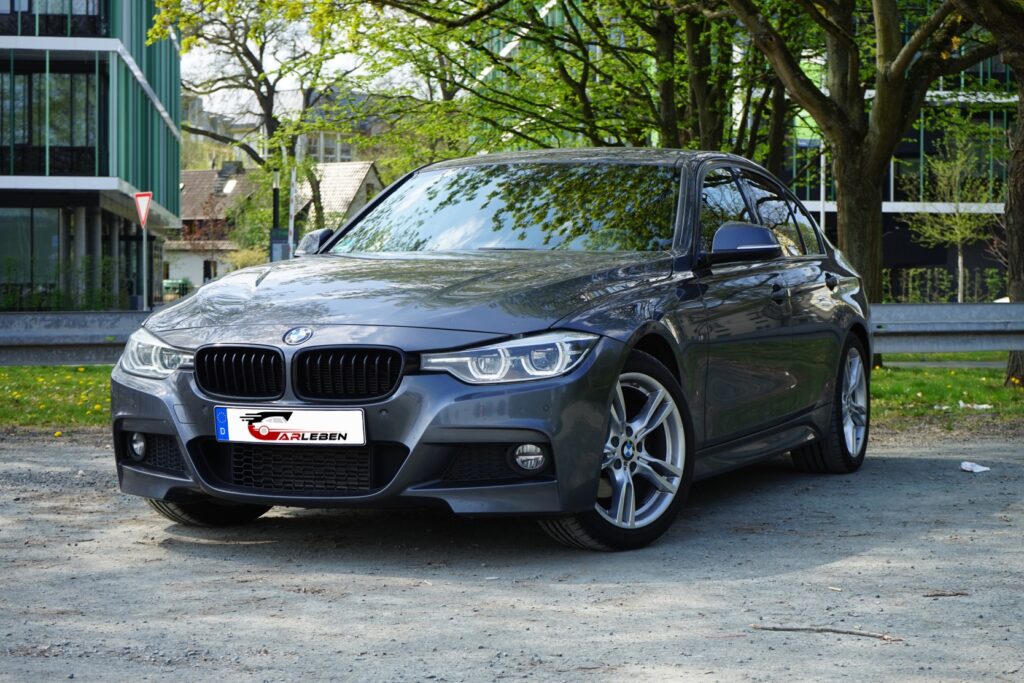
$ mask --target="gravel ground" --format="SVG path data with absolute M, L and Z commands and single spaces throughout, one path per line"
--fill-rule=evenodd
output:
M 117 493 L 110 448 L 100 431 L 59 440 L 20 432 L 0 437 L 0 680 L 281 680 L 322 679 L 468 681 L 511 678 L 550 680 L 1024 680 L 1024 442 L 935 435 L 923 440 L 879 434 L 860 473 L 846 477 L 799 475 L 780 460 L 697 485 L 682 516 L 662 541 L 643 551 L 618 554 L 575 553 L 556 546 L 529 520 L 461 520 L 439 513 L 276 510 L 252 526 L 227 530 L 194 530 L 166 523 L 139 500 Z M 966 458 L 992 467 L 991 472 L 971 475 L 957 469 Z M 863 631 L 859 634 L 765 630 L 768 626 Z

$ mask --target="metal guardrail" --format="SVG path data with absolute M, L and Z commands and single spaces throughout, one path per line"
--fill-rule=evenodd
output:
M 34 312 L 0 313 L 0 365 L 112 364 L 119 358 L 129 335 L 139 327 L 149 314 L 145 312 L 123 311 L 83 311 L 79 312 Z
M 874 353 L 993 351 L 1024 350 L 1024 303 L 1006 304 L 879 304 L 871 307 L 871 325 L 874 336 Z M 120 355 L 128 336 L 142 324 L 147 312 L 114 312 L 0 313 L 0 365 L 25 365 L 114 363 Z
M 1024 350 L 1024 303 L 986 304 L 877 304 L 871 306 L 871 325 L 874 336 L 874 352 L 879 354 L 917 352 L 959 352 Z

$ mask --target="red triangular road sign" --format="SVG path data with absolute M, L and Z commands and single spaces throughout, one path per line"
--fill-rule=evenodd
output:
M 153 192 L 139 192 L 134 195 L 140 226 L 145 229 L 153 196 Z

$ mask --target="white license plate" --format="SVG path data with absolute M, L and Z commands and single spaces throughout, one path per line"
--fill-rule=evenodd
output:
M 215 410 L 215 422 L 216 440 L 224 442 L 243 442 L 288 445 L 366 445 L 365 422 L 363 409 L 332 409 L 318 410 L 260 407 L 241 408 L 217 406 Z

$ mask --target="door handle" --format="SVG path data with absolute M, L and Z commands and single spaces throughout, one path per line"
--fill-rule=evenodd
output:
M 825 272 L 825 283 L 829 290 L 835 290 L 838 285 L 839 281 L 837 276 L 831 273 Z
M 771 297 L 772 301 L 779 303 L 783 303 L 787 296 L 787 290 L 783 287 L 777 283 L 772 285 L 771 292 Z

